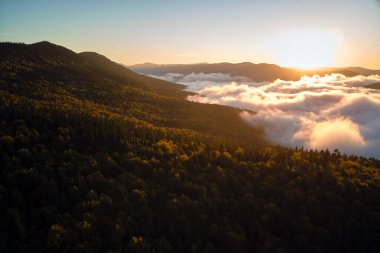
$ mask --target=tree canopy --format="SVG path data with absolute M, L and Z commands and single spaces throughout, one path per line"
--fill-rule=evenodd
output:
M 185 100 L 186 95 L 181 86 L 139 75 L 95 53 L 75 53 L 62 47 L 44 42 L 30 45 L 10 43 L 0 43 L 0 174 L 0 251 L 5 252 L 380 252 L 380 221 L 379 160 L 342 154 L 338 151 L 293 149 L 270 145 L 265 141 L 262 130 L 249 127 L 239 119 L 239 110 L 229 107 L 193 103 Z

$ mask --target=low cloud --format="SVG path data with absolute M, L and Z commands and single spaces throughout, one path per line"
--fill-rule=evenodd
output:
M 184 75 L 176 73 L 166 73 L 166 74 L 158 76 L 159 75 L 155 75 L 151 74 L 149 75 L 148 76 L 159 79 L 171 82 L 177 82 L 175 83 L 179 82 L 180 79 L 183 78 Z
M 193 73 L 186 75 L 175 73 L 169 73 L 162 76 L 152 76 L 165 80 L 182 84 L 186 86 L 186 90 L 198 93 L 187 98 L 192 101 L 228 105 L 257 112 L 253 113 L 246 111 L 241 114 L 242 119 L 252 125 L 264 127 L 268 139 L 274 143 L 291 147 L 302 146 L 312 149 L 338 149 L 342 152 L 349 154 L 355 154 L 380 158 L 380 91 L 363 88 L 365 86 L 380 81 L 380 75 L 347 77 L 341 74 L 334 74 L 323 76 L 304 76 L 298 81 L 291 81 L 277 80 L 273 82 L 256 83 L 245 77 L 238 77 L 220 73 Z
M 197 75 L 193 73 L 191 77 L 183 76 L 180 80 L 182 84 L 188 85 L 188 90 L 197 91 L 196 95 L 189 96 L 188 100 L 204 103 L 211 103 L 227 105 L 251 110 L 258 113 L 254 114 L 247 111 L 241 114 L 242 118 L 250 124 L 265 127 L 267 138 L 274 143 L 293 147 L 302 146 L 313 149 L 339 149 L 342 153 L 355 154 L 380 158 L 380 91 L 363 88 L 363 86 L 380 81 L 380 75 L 348 77 L 340 74 L 321 76 L 302 77 L 299 81 L 289 81 L 277 80 L 271 83 L 264 83 L 258 84 L 248 80 L 239 79 L 229 76 L 224 80 L 220 79 L 215 80 L 209 79 L 206 85 L 204 79 L 196 80 Z M 212 76 L 222 77 L 222 74 Z M 182 80 L 191 80 L 186 83 Z
M 354 152 L 359 149 L 362 149 L 366 147 L 366 143 L 360 131 L 359 125 L 355 123 L 349 119 L 345 118 L 337 118 L 335 119 L 329 120 L 321 122 L 315 124 L 311 131 L 308 144 L 311 148 L 322 149 L 328 147 L 334 147 L 343 150 Z
M 219 86 L 227 84 L 231 82 L 240 82 L 238 83 L 245 82 L 252 83 L 252 81 L 248 78 L 240 76 L 232 76 L 228 74 L 218 73 L 193 73 L 186 75 L 175 73 L 168 73 L 159 76 L 157 75 L 147 75 L 152 77 L 171 82 L 173 82 L 185 85 L 187 91 L 196 92 L 206 87 L 218 85 Z

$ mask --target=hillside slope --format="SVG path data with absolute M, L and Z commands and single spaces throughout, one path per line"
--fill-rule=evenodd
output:
M 61 103 L 65 103 L 66 98 L 82 100 L 104 106 L 113 111 L 148 122 L 157 126 L 162 126 L 174 128 L 185 128 L 216 136 L 223 139 L 238 140 L 248 143 L 262 144 L 262 131 L 253 129 L 240 119 L 238 109 L 214 105 L 205 105 L 184 101 L 188 93 L 182 91 L 183 87 L 179 85 L 144 76 L 133 72 L 111 61 L 105 57 L 95 53 L 83 53 L 77 54 L 65 48 L 46 42 L 41 42 L 32 45 L 2 43 L 0 50 L 1 63 L 1 87 L 8 92 L 30 98 L 54 102 L 59 99 Z
M 46 42 L 31 45 L 0 43 L 0 207 L 0 252 L 378 252 L 380 248 L 379 232 L 380 222 L 380 161 L 354 156 L 341 155 L 338 151 L 310 151 L 267 146 L 261 138 L 261 131 L 246 127 L 239 119 L 238 110 L 221 106 L 197 104 L 186 101 L 180 86 L 135 74 L 95 53 L 76 53 Z
M 367 88 L 376 89 L 380 89 L 380 82 L 378 83 L 374 83 L 366 86 Z

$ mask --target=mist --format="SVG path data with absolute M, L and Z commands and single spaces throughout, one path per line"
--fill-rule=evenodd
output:
M 251 79 L 241 76 L 232 76 L 228 74 L 220 73 L 193 73 L 186 75 L 175 73 L 169 73 L 160 76 L 156 75 L 148 75 L 148 76 L 171 82 L 182 84 L 186 86 L 185 90 L 192 92 L 197 92 L 207 87 L 212 86 L 220 86 L 228 84 L 232 82 L 245 83 L 254 84 Z
M 256 113 L 245 111 L 240 115 L 243 120 L 254 126 L 262 126 L 265 130 L 266 136 L 272 143 L 292 147 L 298 146 L 313 149 L 327 149 L 332 150 L 339 149 L 340 152 L 380 158 L 380 91 L 364 88 L 364 86 L 380 81 L 380 75 L 347 77 L 341 74 L 334 74 L 323 76 L 305 76 L 297 81 L 291 81 L 277 80 L 273 82 L 256 83 L 245 77 L 235 77 L 221 73 L 205 74 L 204 73 L 185 75 L 171 73 L 159 78 L 180 83 L 186 85 L 186 90 L 196 92 L 196 94 L 188 96 L 188 100 L 203 103 L 221 104 L 250 110 Z

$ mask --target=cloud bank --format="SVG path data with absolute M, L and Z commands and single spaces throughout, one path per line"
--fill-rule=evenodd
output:
M 380 75 L 347 77 L 340 74 L 327 75 L 322 77 L 317 75 L 303 77 L 298 81 L 289 81 L 279 80 L 269 83 L 255 83 L 245 77 L 234 77 L 220 73 L 208 74 L 193 74 L 176 76 L 176 82 L 187 86 L 187 90 L 197 92 L 197 94 L 189 96 L 188 100 L 204 103 L 212 103 L 232 106 L 257 112 L 253 113 L 246 111 L 241 114 L 242 119 L 252 125 L 264 127 L 268 139 L 274 143 L 291 147 L 300 146 L 313 149 L 338 149 L 342 152 L 349 154 L 355 154 L 380 158 L 380 91 L 362 87 L 380 81 Z
M 193 92 L 197 92 L 203 88 L 216 85 L 219 86 L 227 84 L 234 82 L 242 83 L 243 82 L 253 84 L 249 78 L 240 76 L 232 76 L 228 74 L 218 73 L 193 73 L 186 75 L 175 73 L 168 73 L 160 76 L 156 75 L 148 75 L 148 76 L 171 82 L 182 84 L 186 86 L 185 90 Z

